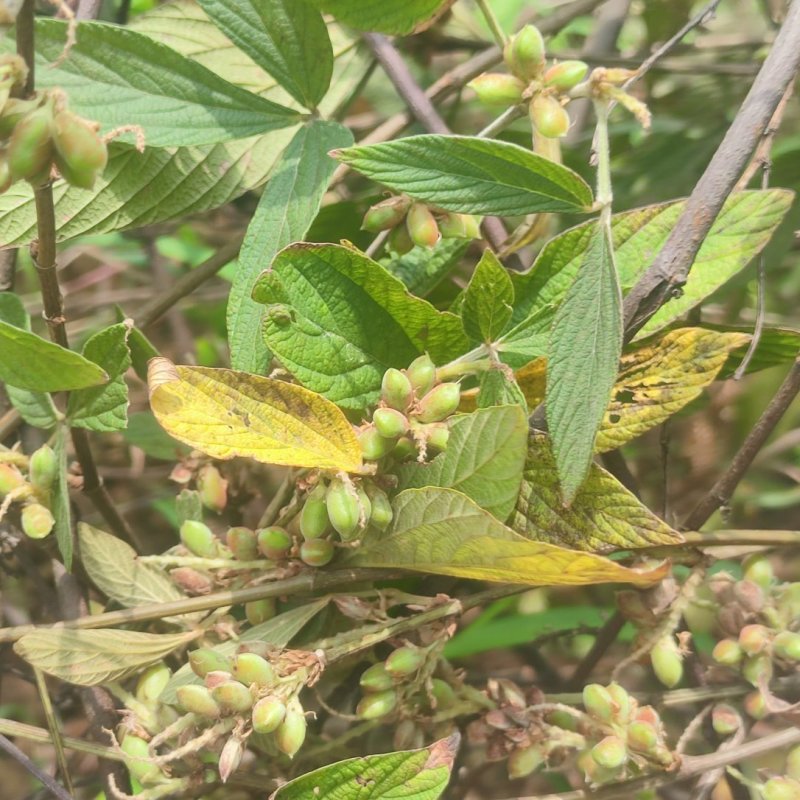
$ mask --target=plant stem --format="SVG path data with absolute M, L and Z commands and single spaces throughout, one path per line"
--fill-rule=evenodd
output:
M 12 720 L 0 719 L 0 735 L 11 736 L 42 744 L 52 744 L 52 738 L 49 732 L 42 728 Z M 63 745 L 68 749 L 96 756 L 104 759 L 121 761 L 125 760 L 124 754 L 113 749 L 81 739 L 69 737 L 62 737 Z
M 608 126 L 609 104 L 607 100 L 595 100 L 594 105 L 597 117 L 596 136 L 597 182 L 596 202 L 601 205 L 601 223 L 608 226 L 610 231 L 611 209 L 613 195 L 610 160 L 610 148 L 608 132 Z
M 524 116 L 527 112 L 527 108 L 525 104 L 518 104 L 507 109 L 498 117 L 486 127 L 476 134 L 476 138 L 492 138 L 518 119 Z
M 34 665 L 34 674 L 42 705 L 54 748 L 59 771 L 65 787 L 70 794 L 75 794 L 68 768 L 64 747 L 63 739 L 60 733 L 58 721 L 51 700 L 43 672 Z
M 500 25 L 498 20 L 494 12 L 489 5 L 489 0 L 476 0 L 476 1 L 497 45 L 502 48 L 507 43 L 508 38 Z

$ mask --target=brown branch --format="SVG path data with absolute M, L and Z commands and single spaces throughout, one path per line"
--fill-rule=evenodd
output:
M 786 90 L 800 67 L 800 2 L 791 5 L 773 46 L 725 137 L 691 195 L 682 214 L 656 258 L 625 299 L 624 308 L 627 340 L 631 338 L 669 298 L 678 295 L 687 278 L 696 254 L 768 125 Z
M 21 750 L 3 734 L 0 734 L 0 747 L 4 752 L 15 760 L 33 776 L 36 780 L 40 781 L 49 792 L 51 794 L 59 800 L 74 800 L 74 798 L 58 783 L 48 774 L 42 770 Z
M 567 683 L 568 688 L 577 689 L 583 686 L 594 668 L 608 649 L 614 642 L 627 621 L 619 611 L 615 611 L 612 617 L 608 619 L 599 632 L 590 650 L 578 665 L 570 677 Z

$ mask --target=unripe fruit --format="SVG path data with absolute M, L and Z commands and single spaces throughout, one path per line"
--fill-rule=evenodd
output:
M 447 212 L 439 219 L 439 229 L 443 239 L 473 239 L 480 238 L 480 224 L 475 216 L 466 214 L 459 214 L 452 212 Z
M 30 456 L 28 472 L 30 482 L 37 489 L 44 491 L 50 490 L 54 483 L 57 475 L 58 467 L 57 459 L 54 451 L 46 444 L 39 448 Z
M 320 483 L 309 495 L 306 499 L 300 514 L 300 531 L 304 539 L 309 540 L 316 539 L 324 535 L 328 530 L 330 521 L 326 504 L 326 487 Z
M 223 511 L 227 503 L 227 489 L 228 483 L 215 466 L 208 464 L 200 469 L 197 476 L 197 487 L 203 507 L 219 513 Z
M 739 645 L 746 654 L 751 655 L 756 655 L 766 650 L 769 645 L 771 636 L 769 629 L 762 625 L 752 624 L 742 628 L 739 635 Z
M 415 245 L 426 248 L 432 248 L 438 243 L 441 237 L 435 217 L 426 205 L 419 203 L 415 203 L 411 207 L 406 218 L 406 224 L 408 232 Z
M 424 431 L 425 439 L 429 450 L 433 450 L 437 452 L 443 452 L 446 448 L 449 441 L 450 431 L 446 423 L 432 423 L 424 427 Z
M 233 658 L 232 669 L 232 674 L 235 679 L 246 686 L 256 684 L 260 687 L 271 686 L 275 681 L 275 673 L 271 664 L 263 657 L 254 653 L 241 653 Z
M 299 555 L 302 561 L 309 566 L 314 567 L 322 567 L 328 564 L 332 560 L 335 553 L 334 545 L 328 540 L 324 539 L 315 539 L 303 542 L 300 548 Z
M 548 713 L 545 717 L 548 724 L 566 731 L 578 732 L 578 719 L 570 713 L 563 710 L 556 710 Z
M 745 679 L 754 686 L 758 686 L 760 681 L 767 682 L 771 679 L 773 672 L 773 665 L 771 659 L 767 653 L 761 653 L 747 658 L 742 667 L 742 674 Z
M 404 460 L 412 457 L 416 458 L 418 451 L 415 443 L 411 438 L 406 436 L 399 439 L 392 452 L 392 455 L 398 460 Z
M 408 420 L 403 413 L 393 408 L 377 408 L 373 414 L 373 423 L 377 431 L 380 436 L 390 440 L 394 440 L 407 432 L 409 425 Z M 388 447 L 393 447 L 395 441 L 392 441 Z
M 381 396 L 384 403 L 390 407 L 400 411 L 405 412 L 410 404 L 413 396 L 413 387 L 408 377 L 402 372 L 394 368 L 388 368 L 382 379 Z
M 359 680 L 360 687 L 366 692 L 378 692 L 387 690 L 392 688 L 394 684 L 392 676 L 388 673 L 384 662 L 379 662 L 369 667 L 361 676 Z
M 455 705 L 457 701 L 457 697 L 455 692 L 451 685 L 443 680 L 438 678 L 433 678 L 431 682 L 431 693 L 436 703 L 435 707 L 438 711 L 450 708 Z
M 245 527 L 235 527 L 228 530 L 226 537 L 226 544 L 236 559 L 242 561 L 250 561 L 258 558 L 258 549 L 256 535 L 254 531 Z
M 406 225 L 399 225 L 392 230 L 388 241 L 388 245 L 390 250 L 400 256 L 404 255 L 411 251 L 414 247 L 414 243 L 409 234 Z
M 342 538 L 346 540 L 351 537 L 359 526 L 360 510 L 358 499 L 351 487 L 339 478 L 335 478 L 329 486 L 325 498 L 325 502 L 329 519 L 332 525 Z
M 222 710 L 231 713 L 242 713 L 251 709 L 253 702 L 253 698 L 249 689 L 241 683 L 234 681 L 227 681 L 211 689 L 211 696 L 218 704 Z
M 266 734 L 274 732 L 282 723 L 286 715 L 286 708 L 283 702 L 277 697 L 269 696 L 261 699 L 254 705 L 252 712 L 252 720 L 253 728 L 257 733 Z
M 734 600 L 746 611 L 757 613 L 764 609 L 766 599 L 762 587 L 750 580 L 740 580 L 735 583 L 733 587 Z
M 25 534 L 32 539 L 41 539 L 50 534 L 53 529 L 55 524 L 55 520 L 50 510 L 45 506 L 38 503 L 32 503 L 23 507 L 21 514 L 21 526 Z
M 200 521 L 194 520 L 185 520 L 182 524 L 180 530 L 180 535 L 181 541 L 188 550 L 195 555 L 204 558 L 214 558 L 218 553 L 219 542 L 209 527 Z
M 627 737 L 628 745 L 635 750 L 640 752 L 647 753 L 651 752 L 658 744 L 658 731 L 653 725 L 647 722 L 639 721 L 632 721 L 627 728 Z
M 537 77 L 544 67 L 545 53 L 545 45 L 542 35 L 536 26 L 529 24 L 523 27 L 508 43 L 504 50 L 504 60 L 511 71 L 525 81 L 530 81 Z
M 25 100 L 17 98 L 9 98 L 3 107 L 0 116 L 0 140 L 4 140 L 9 138 L 18 123 L 27 115 L 41 105 L 41 101 L 37 99 L 29 100 Z
M 424 735 L 422 731 L 412 719 L 403 719 L 396 726 L 393 738 L 393 745 L 396 750 L 408 750 L 421 748 L 424 744 Z
M 773 642 L 773 652 L 780 657 L 796 661 L 800 661 L 800 633 L 788 631 L 781 631 L 775 638 Z
M 397 704 L 397 693 L 393 688 L 382 692 L 366 694 L 358 704 L 356 711 L 357 716 L 365 720 L 377 719 L 387 715 L 393 711 Z
M 607 689 L 599 684 L 590 684 L 585 686 L 582 693 L 583 703 L 586 710 L 589 714 L 599 721 L 608 722 L 611 720 L 615 709 L 613 700 Z
M 51 134 L 52 112 L 50 105 L 45 105 L 33 111 L 18 122 L 11 135 L 8 147 L 8 162 L 11 175 L 14 181 L 22 179 L 28 180 L 36 185 L 40 185 L 48 180 L 53 153 Z
M 774 582 L 774 573 L 771 562 L 767 556 L 757 553 L 749 556 L 744 560 L 743 565 L 744 578 L 754 582 L 763 588 L 767 588 Z
M 433 388 L 436 378 L 436 366 L 430 357 L 427 353 L 420 356 L 413 361 L 406 370 L 406 374 L 417 396 L 421 397 Z
M 442 383 L 430 390 L 419 402 L 419 409 L 416 418 L 423 423 L 440 422 L 453 414 L 458 408 L 460 401 L 460 387 L 458 383 Z
M 539 94 L 532 101 L 529 108 L 530 118 L 538 133 L 547 138 L 559 138 L 564 136 L 569 132 L 570 121 L 568 113 L 560 103 L 552 96 Z
M 553 87 L 564 92 L 568 91 L 585 79 L 588 72 L 588 66 L 585 62 L 577 60 L 567 60 L 551 66 L 544 74 L 543 79 L 544 86 Z
M 791 778 L 785 777 L 776 777 L 768 780 L 762 789 L 762 793 L 764 800 L 800 800 L 800 782 Z
M 631 697 L 623 687 L 614 681 L 607 688 L 608 693 L 612 700 L 613 706 L 613 711 L 612 716 L 615 721 L 621 724 L 626 724 L 630 719 L 632 708 Z
M 68 111 L 62 111 L 56 114 L 53 124 L 53 140 L 55 147 L 55 158 L 56 164 L 63 177 L 72 185 L 85 189 L 91 189 L 96 179 L 104 170 L 108 159 L 107 147 L 96 131 L 87 123 Z
M 729 736 L 736 732 L 740 726 L 740 719 L 736 709 L 727 704 L 718 704 L 713 708 L 711 717 L 713 730 L 721 736 Z
M 512 75 L 499 73 L 483 73 L 468 83 L 468 87 L 474 90 L 480 101 L 488 105 L 508 107 L 522 102 L 525 85 L 520 79 Z
M 190 652 L 188 656 L 191 669 L 197 676 L 203 678 L 209 673 L 215 671 L 224 671 L 230 673 L 232 666 L 230 659 L 226 656 L 209 648 L 199 648 Z
M 227 782 L 227 780 L 240 765 L 244 751 L 244 745 L 241 739 L 237 736 L 232 736 L 227 740 L 220 753 L 218 767 L 220 778 L 223 784 Z
M 358 432 L 358 439 L 362 451 L 362 455 L 365 460 L 378 460 L 388 454 L 394 447 L 395 440 L 383 437 L 375 426 L 371 425 Z M 385 411 L 392 411 L 392 409 L 381 409 Z M 400 412 L 395 411 L 395 413 L 400 414 Z
M 738 642 L 731 639 L 723 639 L 716 644 L 712 652 L 712 658 L 718 663 L 727 666 L 736 666 L 741 662 L 744 656 L 744 652 Z
M 385 530 L 391 522 L 393 517 L 393 512 L 389 498 L 382 490 L 370 483 L 367 483 L 366 490 L 372 504 L 371 524 L 380 531 Z
M 284 528 L 277 526 L 272 526 L 267 528 L 262 529 L 257 532 L 257 538 L 258 548 L 263 555 L 272 560 L 279 561 L 286 558 L 292 546 L 292 538 Z M 325 518 L 327 524 L 327 511 L 325 511 Z
M 592 759 L 600 766 L 607 769 L 614 769 L 619 767 L 626 763 L 628 756 L 625 744 L 617 736 L 611 735 L 605 737 L 593 747 L 591 751 Z
M 394 228 L 403 220 L 411 204 L 411 200 L 406 196 L 395 196 L 386 199 L 370 207 L 366 213 L 361 226 L 363 230 L 375 233 Z
M 679 683 L 683 675 L 683 668 L 682 659 L 673 636 L 666 636 L 656 643 L 650 654 L 651 663 L 656 676 L 662 684 L 668 688 L 673 688 Z
M 19 470 L 9 464 L 0 463 L 0 497 L 3 497 L 15 490 L 27 484 L 26 480 Z
M 193 684 L 179 686 L 176 690 L 176 694 L 179 706 L 186 712 L 198 714 L 200 716 L 211 719 L 215 719 L 221 716 L 221 710 L 219 706 L 212 696 L 210 690 L 206 687 Z
M 743 701 L 743 706 L 745 711 L 752 719 L 759 720 L 767 716 L 768 712 L 765 700 L 760 691 L 755 691 L 746 695 Z
M 249 602 L 245 604 L 244 608 L 246 618 L 251 625 L 258 625 L 271 619 L 277 614 L 275 598 L 262 598 L 262 599 Z
M 545 762 L 545 758 L 541 745 L 531 745 L 514 750 L 508 758 L 507 765 L 508 775 L 511 780 L 522 778 L 531 774 Z
M 163 663 L 159 663 L 148 667 L 141 675 L 138 679 L 135 691 L 136 698 L 146 704 L 155 703 L 169 681 L 171 677 L 171 670 Z
M 125 760 L 126 767 L 131 775 L 143 784 L 151 784 L 158 781 L 162 774 L 158 766 L 152 763 L 152 757 L 149 752 L 149 747 L 147 741 L 128 732 L 124 738 L 120 746 L 121 751 L 132 758 Z
M 284 719 L 275 732 L 275 740 L 279 750 L 291 758 L 300 750 L 306 735 L 307 725 L 306 719 L 300 708 L 288 707 Z
M 416 672 L 424 662 L 425 656 L 423 652 L 415 648 L 408 646 L 404 646 L 393 651 L 386 660 L 385 664 L 387 672 L 394 677 L 402 677 L 410 675 Z
M 787 755 L 785 772 L 787 776 L 796 780 L 800 780 L 800 744 L 791 749 Z
M 204 680 L 205 686 L 210 690 L 212 690 L 218 686 L 230 682 L 232 678 L 231 672 L 228 670 L 212 670 L 205 675 Z

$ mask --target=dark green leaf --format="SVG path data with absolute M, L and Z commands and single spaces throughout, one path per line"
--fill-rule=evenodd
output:
M 495 406 L 514 405 L 520 406 L 527 414 L 528 408 L 526 399 L 521 389 L 512 376 L 507 375 L 503 368 L 493 368 L 480 375 L 477 402 L 478 408 L 486 408 Z
M 340 21 L 357 29 L 392 34 L 404 35 L 424 30 L 435 22 L 452 4 L 455 0 L 408 0 L 389 2 L 382 0 L 310 0 L 320 9 L 335 16 Z
M 494 254 L 486 249 L 477 265 L 465 292 L 461 313 L 464 330 L 471 339 L 490 344 L 499 336 L 511 317 L 514 298 L 514 291 L 509 274 Z
M 140 448 L 147 456 L 171 462 L 189 453 L 190 448 L 174 439 L 166 433 L 150 411 L 136 413 L 129 416 L 127 428 L 122 432 L 125 439 L 130 445 Z
M 418 246 L 403 255 L 382 259 L 380 263 L 390 272 L 402 281 L 412 294 L 425 297 L 450 274 L 470 245 L 469 240 L 459 239 L 443 239 L 430 250 Z
M 538 357 L 546 354 L 552 325 L 555 307 L 550 304 L 537 309 L 528 317 L 513 327 L 499 338 L 494 344 L 494 349 L 503 363 L 514 369 L 520 369 Z

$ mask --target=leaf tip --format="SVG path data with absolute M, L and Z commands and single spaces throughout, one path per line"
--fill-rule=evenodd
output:
M 153 358 L 148 361 L 148 382 L 149 392 L 151 397 L 156 389 L 160 386 L 169 382 L 178 381 L 179 377 L 176 366 L 167 358 L 159 356 Z

